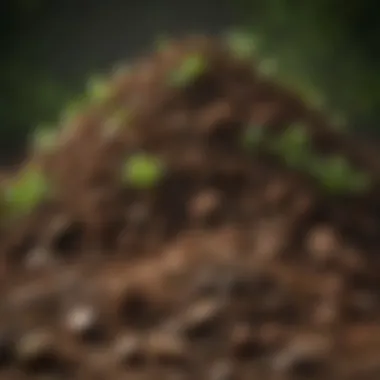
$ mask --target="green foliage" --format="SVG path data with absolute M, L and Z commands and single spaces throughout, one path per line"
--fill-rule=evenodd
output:
M 281 134 L 275 138 L 271 145 L 271 150 L 276 154 L 282 157 L 285 161 L 288 166 L 299 170 L 303 169 L 310 159 L 311 146 L 308 135 L 305 128 L 300 125 L 295 125 L 288 128 Z
M 371 183 L 369 176 L 352 168 L 344 157 L 340 156 L 332 156 L 324 159 L 320 158 L 314 162 L 314 165 L 312 169 L 312 174 L 327 192 L 335 194 L 354 193 L 356 194 L 365 192 L 369 190 Z
M 302 172 L 311 177 L 327 192 L 333 194 L 360 194 L 369 190 L 371 186 L 371 180 L 368 174 L 354 169 L 345 158 L 340 156 L 322 157 L 313 148 L 306 129 L 301 125 L 294 125 L 286 129 L 281 133 L 275 136 L 265 132 L 262 126 L 252 126 L 246 129 L 245 133 L 242 140 L 243 146 L 250 151 L 264 150 L 282 159 L 289 168 Z
M 207 61 L 205 57 L 201 54 L 192 54 L 183 61 L 178 68 L 173 71 L 169 77 L 169 84 L 174 87 L 182 88 L 187 86 L 203 75 L 207 68 Z
M 7 215 L 11 218 L 19 217 L 27 215 L 47 197 L 48 197 L 50 190 L 48 183 L 40 168 L 34 164 L 30 164 L 22 170 L 14 180 L 4 188 L 4 201 Z
M 110 85 L 106 79 L 101 76 L 97 75 L 94 75 L 88 80 L 86 88 L 86 93 L 88 100 L 97 102 L 101 102 L 108 99 L 110 97 L 111 93 L 112 90 Z
M 238 31 L 234 31 L 227 34 L 226 39 L 227 44 L 229 48 L 234 54 L 236 56 L 240 59 L 246 60 L 247 59 L 251 59 L 256 51 L 259 43 L 259 39 L 252 34 L 243 33 Z
M 57 142 L 57 134 L 58 132 L 55 126 L 47 125 L 43 124 L 36 128 L 33 134 L 32 143 L 33 146 L 36 151 L 46 153 L 53 151 L 55 149 Z
M 142 153 L 134 155 L 127 160 L 123 168 L 122 176 L 123 182 L 129 185 L 133 188 L 140 189 L 148 189 L 153 187 L 160 181 L 163 176 L 164 172 L 164 166 L 156 157 Z

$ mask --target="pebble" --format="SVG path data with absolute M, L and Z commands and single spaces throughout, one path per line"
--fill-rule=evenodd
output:
M 322 336 L 314 334 L 310 335 L 306 334 L 295 338 L 274 358 L 273 367 L 276 372 L 288 374 L 295 376 L 303 376 L 309 378 L 323 374 L 326 367 L 331 346 L 331 341 Z
M 146 348 L 141 339 L 137 336 L 129 334 L 125 334 L 117 339 L 114 345 L 114 352 L 118 361 L 125 366 L 132 369 L 136 368 L 145 367 L 147 360 L 147 355 Z
M 230 362 L 226 361 L 221 361 L 214 364 L 213 364 L 210 370 L 209 377 L 207 377 L 211 380 L 235 380 L 236 378 L 234 368 L 232 364 Z
M 57 351 L 55 349 L 53 337 L 48 331 L 40 330 L 42 331 L 32 331 L 21 337 L 16 346 L 16 358 L 22 368 L 31 373 L 48 373 L 60 371 L 60 362 Z
M 153 359 L 157 363 L 162 365 L 175 366 L 183 364 L 186 362 L 186 356 L 187 348 L 185 343 L 183 339 L 178 335 L 174 333 L 166 332 L 157 332 L 152 334 L 149 338 L 148 343 L 148 348 L 149 354 Z
M 189 309 L 183 321 L 183 326 L 184 332 L 188 339 L 193 340 L 208 338 L 219 328 L 218 323 L 220 319 L 222 310 L 220 302 L 215 301 L 205 300 L 206 301 L 199 302 Z
M 81 337 L 83 341 L 91 343 L 97 343 L 103 341 L 105 337 L 104 329 L 100 321 L 99 315 L 93 306 L 85 305 L 81 305 L 76 307 L 69 311 L 66 317 L 65 326 L 73 333 L 77 336 Z
M 310 254 L 312 259 L 317 263 L 322 264 L 326 264 L 330 262 L 335 259 L 335 253 L 340 249 L 341 245 L 340 238 L 338 234 L 330 227 L 326 226 L 319 226 L 312 229 L 309 233 L 306 239 L 306 247 Z

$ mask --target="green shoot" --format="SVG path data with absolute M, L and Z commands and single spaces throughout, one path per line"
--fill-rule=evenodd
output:
M 70 102 L 69 103 L 65 108 L 62 113 L 62 120 L 64 124 L 72 122 L 83 110 L 87 105 L 88 103 L 87 99 L 84 98 L 86 97 L 81 97 L 77 99 Z
M 5 205 L 10 217 L 15 217 L 24 216 L 29 213 L 49 195 L 49 187 L 45 177 L 40 168 L 30 165 L 22 170 L 16 178 L 7 185 L 4 191 L 4 195 Z
M 237 32 L 232 32 L 227 35 L 226 40 L 227 44 L 229 48 L 237 58 L 244 60 L 251 59 L 257 48 L 257 39 L 251 35 L 243 33 Z
M 164 169 L 162 164 L 156 157 L 145 154 L 137 154 L 129 158 L 124 165 L 122 174 L 123 182 L 129 184 L 131 187 L 139 189 L 148 189 L 154 187 L 156 184 L 162 177 L 164 173 Z
M 275 153 L 283 158 L 289 166 L 298 169 L 302 169 L 307 163 L 310 158 L 310 150 L 311 152 L 310 142 L 307 134 L 304 128 L 298 124 L 294 126 L 286 129 L 280 136 L 276 137 L 272 144 L 272 149 Z
M 370 179 L 366 174 L 355 171 L 343 157 L 339 156 L 335 156 L 328 158 L 319 160 L 313 170 L 313 175 L 322 186 L 329 192 L 334 194 L 349 193 L 361 193 L 367 191 L 370 186 Z
M 204 73 L 207 68 L 207 62 L 204 56 L 200 54 L 195 54 L 186 58 L 177 69 L 172 72 L 169 78 L 169 82 L 172 86 L 181 88 L 185 87 L 194 81 L 198 78 Z
M 97 75 L 90 78 L 87 84 L 86 94 L 92 102 L 93 101 L 99 102 L 106 100 L 110 97 L 111 93 L 111 88 L 109 84 L 105 79 L 100 76 Z
M 45 152 L 50 152 L 54 150 L 57 144 L 57 131 L 55 127 L 50 126 L 42 125 L 35 130 L 33 135 L 32 142 L 36 151 L 47 153 Z

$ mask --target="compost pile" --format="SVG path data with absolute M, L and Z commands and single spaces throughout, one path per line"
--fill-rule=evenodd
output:
M 78 113 L 65 119 L 55 139 L 45 135 L 32 148 L 24 169 L 3 185 L 14 188 L 3 204 L 1 243 L 0 375 L 5 379 L 216 379 L 378 379 L 380 375 L 380 234 L 379 158 L 369 147 L 330 127 L 323 115 L 304 104 L 298 97 L 269 80 L 258 68 L 223 41 L 195 37 L 169 43 L 125 70 L 119 70 L 109 77 L 105 87 L 95 86 L 91 102 Z M 33 211 L 25 212 L 33 204 Z

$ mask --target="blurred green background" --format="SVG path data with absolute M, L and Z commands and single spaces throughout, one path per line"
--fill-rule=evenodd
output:
M 278 70 L 276 76 L 328 111 L 331 116 L 342 115 L 349 121 L 349 125 L 355 132 L 367 137 L 380 135 L 380 130 L 377 126 L 380 120 L 380 78 L 379 70 L 380 4 L 374 0 L 363 0 L 359 2 L 346 2 L 335 0 L 317 0 L 308 2 L 299 0 L 211 0 L 207 2 L 200 0 L 185 1 L 165 0 L 124 1 L 120 0 L 70 0 L 64 1 L 30 0 L 5 0 L 0 7 L 2 53 L 0 77 L 1 94 L 0 109 L 0 163 L 10 163 L 22 154 L 27 135 L 39 123 L 54 122 L 61 108 L 82 89 L 89 75 L 106 70 L 119 61 L 129 59 L 149 49 L 157 35 L 165 33 L 175 36 L 192 32 L 215 34 L 238 28 L 254 35 L 258 42 L 258 49 L 261 56 L 276 59 Z

